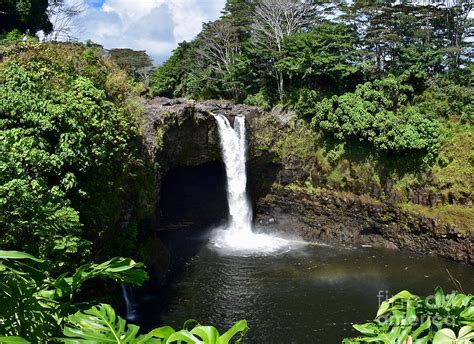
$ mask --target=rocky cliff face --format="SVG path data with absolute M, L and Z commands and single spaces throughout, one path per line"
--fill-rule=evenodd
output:
M 217 101 L 198 102 L 181 99 L 156 98 L 146 102 L 143 124 L 147 147 L 157 166 L 158 181 L 156 190 L 157 198 L 160 193 L 162 177 L 171 169 L 205 165 L 221 161 L 218 133 L 212 113 L 221 113 L 231 119 L 238 114 L 247 117 L 249 148 L 249 186 L 256 208 L 256 221 L 265 226 L 295 233 L 307 240 L 337 241 L 344 244 L 381 246 L 396 249 L 407 249 L 427 254 L 435 254 L 460 261 L 474 263 L 472 228 L 461 228 L 449 222 L 408 210 L 401 206 L 403 200 L 428 207 L 449 202 L 445 195 L 436 194 L 424 185 L 417 188 L 399 189 L 390 175 L 371 170 L 373 166 L 363 161 L 366 152 L 361 152 L 360 160 L 338 156 L 337 147 L 325 147 L 304 121 L 299 120 L 290 112 L 278 108 L 267 114 L 257 108 Z M 453 196 L 456 203 L 472 204 L 472 194 Z M 160 210 L 156 209 L 158 219 Z

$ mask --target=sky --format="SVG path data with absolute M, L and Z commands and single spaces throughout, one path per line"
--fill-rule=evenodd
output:
M 169 57 L 178 44 L 184 40 L 190 41 L 200 32 L 203 22 L 213 21 L 218 18 L 225 4 L 225 0 L 87 0 L 87 8 L 76 21 L 76 25 L 81 29 L 75 35 L 81 42 L 89 39 L 102 45 L 106 48 L 129 48 L 137 50 L 146 50 L 156 64 L 160 64 Z

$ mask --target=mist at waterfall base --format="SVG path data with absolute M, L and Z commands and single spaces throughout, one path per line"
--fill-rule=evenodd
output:
M 262 255 L 284 251 L 290 249 L 290 245 L 295 245 L 295 242 L 287 240 L 267 234 L 252 232 L 252 210 L 247 193 L 247 177 L 246 168 L 247 148 L 246 137 L 245 118 L 240 116 L 234 117 L 234 127 L 232 127 L 228 119 L 221 114 L 214 115 L 217 122 L 219 132 L 222 154 L 225 166 L 227 181 L 227 195 L 230 217 L 229 224 L 215 229 L 210 239 L 211 244 L 225 254 L 243 254 Z
M 228 185 L 227 192 L 230 214 L 228 224 L 208 232 L 201 228 L 165 231 L 160 234 L 161 239 L 170 251 L 172 264 L 166 285 L 157 292 L 147 291 L 143 288 L 125 292 L 128 303 L 127 312 L 133 322 L 141 326 L 143 332 L 160 326 L 169 325 L 177 329 L 188 319 L 195 319 L 202 324 L 211 324 L 224 332 L 238 320 L 247 319 L 250 329 L 243 343 L 340 343 L 343 338 L 357 335 L 352 327 L 352 323 L 362 323 L 374 318 L 381 301 L 404 289 L 420 295 L 431 295 L 437 285 L 450 292 L 454 287 L 446 269 L 461 283 L 468 294 L 474 292 L 474 267 L 435 257 L 417 255 L 410 252 L 365 248 L 301 245 L 295 241 L 252 232 L 252 215 L 245 189 L 246 182 L 245 167 L 245 123 L 243 118 L 234 118 L 234 129 L 224 117 L 215 116 L 221 132 L 222 145 Z

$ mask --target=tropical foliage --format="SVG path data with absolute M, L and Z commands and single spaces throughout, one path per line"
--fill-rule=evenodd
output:
M 81 287 L 89 280 L 95 278 L 106 278 L 125 284 L 140 285 L 147 277 L 142 264 L 123 258 L 115 258 L 100 264 L 87 263 L 79 267 L 71 274 L 65 273 L 55 277 L 51 273 L 51 263 L 23 252 L 13 251 L 0 251 L 0 301 L 2 324 L 0 328 L 0 335 L 7 336 L 18 336 L 36 343 L 40 338 L 44 341 L 59 336 L 66 317 L 70 314 L 90 304 L 86 303 L 78 303 L 75 298 Z
M 317 132 L 330 133 L 341 141 L 361 141 L 370 147 L 390 154 L 420 156 L 426 155 L 424 162 L 433 162 L 442 142 L 442 132 L 449 126 L 448 121 L 472 122 L 473 105 L 472 68 L 472 43 L 468 38 L 472 33 L 472 2 L 462 0 L 447 6 L 436 4 L 423 5 L 419 2 L 367 1 L 335 1 L 261 0 L 257 1 L 233 0 L 227 2 L 222 18 L 206 25 L 194 41 L 182 43 L 165 63 L 154 72 L 151 84 L 153 94 L 163 96 L 186 96 L 194 98 L 225 98 L 268 109 L 278 103 L 296 108 L 301 116 L 309 121 L 313 120 L 313 129 Z
M 104 304 L 91 307 L 92 302 L 76 302 L 76 295 L 88 280 L 96 278 L 111 279 L 121 284 L 140 285 L 146 280 L 147 276 L 142 264 L 127 258 L 115 258 L 100 264 L 89 263 L 81 266 L 71 274 L 62 274 L 56 277 L 51 275 L 49 262 L 25 253 L 16 251 L 0 251 L 0 306 L 2 310 L 0 332 L 0 342 L 5 343 L 53 342 L 76 343 L 80 342 L 117 343 L 197 343 L 216 344 L 239 343 L 248 329 L 246 321 L 240 321 L 222 335 L 213 326 L 201 326 L 194 320 L 186 322 L 183 329 L 176 332 L 170 327 L 157 328 L 146 334 L 139 335 L 139 326 L 129 324 L 118 316 L 110 305 Z
M 423 150 L 435 155 L 440 147 L 440 123 L 435 119 L 420 111 L 419 107 L 408 104 L 413 92 L 413 88 L 391 75 L 386 78 L 358 85 L 355 92 L 324 99 L 311 107 L 311 100 L 304 97 L 300 100 L 299 106 L 303 113 L 315 113 L 312 121 L 313 127 L 319 128 L 334 135 L 337 139 L 354 138 L 372 143 L 377 149 L 397 152 Z
M 441 288 L 436 288 L 434 296 L 424 298 L 414 295 L 407 291 L 402 291 L 381 304 L 375 320 L 370 323 L 353 325 L 355 329 L 363 335 L 359 337 L 345 340 L 343 344 L 351 344 L 373 342 L 390 344 L 395 343 L 404 344 L 410 338 L 413 343 L 422 343 L 445 344 L 451 343 L 466 344 L 472 343 L 474 336 L 474 296 L 456 292 L 445 294 Z
M 248 328 L 247 324 L 245 320 L 239 321 L 226 332 L 221 335 L 215 327 L 209 326 L 201 326 L 195 320 L 190 320 L 185 323 L 182 330 L 176 331 L 172 328 L 167 326 L 154 329 L 146 334 L 140 335 L 138 326 L 131 324 L 127 324 L 125 320 L 116 315 L 112 307 L 104 303 L 83 312 L 78 312 L 69 316 L 67 324 L 64 329 L 64 335 L 69 338 L 63 339 L 64 343 L 69 344 L 77 343 L 83 341 L 97 341 L 103 343 L 116 343 L 143 344 L 150 343 L 163 344 L 167 343 L 212 344 L 223 344 L 234 343 L 240 343 Z M 238 338 L 233 338 L 238 335 Z
M 139 110 L 133 97 L 133 88 L 126 74 L 110 62 L 101 58 L 97 50 L 68 45 L 25 44 L 10 48 L 6 47 L 2 50 L 6 56 L 0 68 L 0 161 L 1 179 L 0 192 L 2 249 L 22 249 L 36 256 L 54 258 L 58 265 L 77 263 L 91 253 L 91 239 L 113 234 L 122 218 L 121 209 L 137 202 L 146 178 L 137 117 Z M 146 203 L 146 193 L 141 197 Z M 16 49 L 24 50 L 18 55 Z

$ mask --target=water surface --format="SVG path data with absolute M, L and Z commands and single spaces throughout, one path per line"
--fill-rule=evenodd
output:
M 351 323 L 368 321 L 375 316 L 380 301 L 405 288 L 419 295 L 430 295 L 438 285 L 449 291 L 454 288 L 446 269 L 461 282 L 466 292 L 474 292 L 474 267 L 435 257 L 421 256 L 413 253 L 365 248 L 347 248 L 323 246 L 304 246 L 294 250 L 266 256 L 233 256 L 217 251 L 203 239 L 185 238 L 182 232 L 177 232 L 168 241 L 173 253 L 175 263 L 175 271 L 168 286 L 158 295 L 137 295 L 137 322 L 146 328 L 167 324 L 179 329 L 186 319 L 193 318 L 204 324 L 214 324 L 221 330 L 227 329 L 237 320 L 246 319 L 250 327 L 245 343 L 340 343 L 343 338 L 354 334 Z

